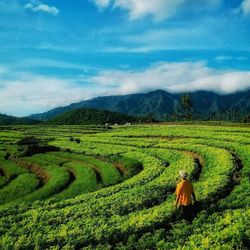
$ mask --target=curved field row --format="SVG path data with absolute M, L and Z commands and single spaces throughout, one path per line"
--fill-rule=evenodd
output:
M 7 180 L 4 176 L 0 176 L 0 188 L 4 186 L 7 182 Z
M 3 151 L 1 154 L 0 152 L 0 167 L 2 175 L 3 175 L 0 180 L 0 187 L 2 187 L 0 190 L 0 204 L 4 204 L 24 196 L 29 193 L 34 191 L 37 187 L 39 185 L 39 181 L 34 174 L 30 173 L 26 170 L 20 167 L 14 163 L 6 160 L 3 158 L 5 154 Z
M 132 232 L 134 231 L 132 230 L 137 230 L 140 225 L 144 227 L 144 223 L 146 219 L 149 222 L 154 223 L 155 219 L 156 219 L 157 223 L 159 223 L 159 219 L 158 214 L 165 214 L 165 216 L 171 216 L 172 207 L 168 207 L 167 204 L 171 204 L 171 206 L 172 206 L 172 202 L 170 203 L 168 202 L 169 203 L 158 206 L 153 207 L 153 213 L 157 217 L 152 217 L 152 211 L 149 210 L 151 209 L 146 209 L 146 211 L 143 211 L 138 214 L 138 212 L 135 212 L 135 214 L 132 213 L 129 215 L 130 219 L 128 218 L 123 216 L 118 219 L 119 217 L 116 216 L 116 220 L 111 223 L 116 226 L 111 228 L 116 228 L 116 232 L 118 232 L 118 226 L 119 224 L 121 228 L 127 227 L 127 231 Z M 138 217 L 139 216 L 140 218 L 140 213 L 142 213 L 144 218 L 143 223 L 138 223 L 137 219 L 131 226 L 130 222 L 134 220 L 134 216 Z M 114 231 L 110 231 L 110 234 L 107 234 L 107 231 L 105 235 L 106 240 L 107 240 L 111 239 L 106 237 L 111 237 L 113 235 Z M 103 218 L 107 218 L 107 217 L 106 213 L 103 217 L 98 217 L 98 220 L 102 222 Z M 76 217 L 79 213 L 76 213 L 76 209 L 75 207 L 74 214 Z M 171 195 L 168 201 L 172 201 L 172 197 Z M 64 224 L 68 221 L 64 218 Z M 113 205 L 115 203 L 114 200 L 112 201 Z M 97 218 L 97 214 L 95 214 L 95 218 Z M 107 199 L 105 199 L 105 204 L 107 201 Z M 103 213 L 103 210 L 101 206 L 101 210 Z M 81 217 L 81 221 L 85 222 L 82 219 Z M 149 224 L 150 227 L 153 224 Z M 92 228 L 95 225 L 91 225 Z M 112 219 L 114 217 L 111 217 L 111 221 Z M 88 236 L 89 238 L 89 235 L 85 235 Z M 86 219 L 85 221 L 86 224 Z
M 14 180 L 10 182 L 7 186 L 3 187 L 0 191 L 0 204 L 2 204 L 10 202 L 26 195 L 29 193 L 34 191 L 39 184 L 39 182 L 35 175 L 33 174 L 26 173 L 20 175 Z
M 18 175 L 23 174 L 28 172 L 24 169 L 20 167 L 16 164 L 15 163 L 4 159 L 5 152 L 0 152 L 0 167 L 2 175 L 5 176 L 7 180 L 11 180 L 18 176 Z
M 78 195 L 83 193 L 87 193 L 93 191 L 97 189 L 97 180 L 95 172 L 92 169 L 88 164 L 79 162 L 70 162 L 63 165 L 64 167 L 65 168 L 72 172 L 75 177 L 75 180 L 65 189 L 61 192 L 53 196 L 53 198 L 60 199 L 58 200 L 63 199 L 72 198 Z
M 249 130 L 245 128 L 240 128 L 201 127 L 196 130 L 190 130 L 183 126 L 150 126 L 146 127 L 131 127 L 103 133 L 79 135 L 81 143 L 68 142 L 65 136 L 50 143 L 78 154 L 60 152 L 45 154 L 46 161 L 53 161 L 57 163 L 57 168 L 79 171 L 79 176 L 86 177 L 89 183 L 85 182 L 75 184 L 75 188 L 87 185 L 84 189 L 93 185 L 92 192 L 98 183 L 92 166 L 100 165 L 99 171 L 105 172 L 109 184 L 115 184 L 93 192 L 79 195 L 72 199 L 63 200 L 59 202 L 54 199 L 38 202 L 24 206 L 11 207 L 7 206 L 0 208 L 0 214 L 5 216 L 0 219 L 0 246 L 10 248 L 44 248 L 59 247 L 95 249 L 131 249 L 131 245 L 136 249 L 153 249 L 157 247 L 164 249 L 174 249 L 181 245 L 187 248 L 219 248 L 228 247 L 233 248 L 237 245 L 243 248 L 248 246 L 246 240 L 249 236 L 246 230 L 249 217 L 249 187 L 250 159 Z M 178 179 L 178 172 L 181 168 L 187 170 L 192 178 L 199 205 L 196 218 L 191 225 L 178 221 L 173 205 L 175 197 L 173 193 Z M 118 157 L 133 159 L 144 167 L 139 173 L 119 183 L 123 179 L 120 171 L 107 161 L 105 164 L 102 160 Z M 72 182 L 67 189 L 56 195 L 70 197 L 74 194 Z M 213 236 L 221 231 L 220 227 L 226 228 L 220 237 Z M 226 230 L 236 230 L 236 238 Z M 99 160 L 92 156 L 102 159 L 101 164 Z M 14 225 L 8 222 L 17 221 Z M 14 216 L 18 213 L 18 220 Z M 234 207 L 233 211 L 227 210 Z
M 122 181 L 122 176 L 118 168 L 111 164 L 88 156 L 78 156 L 76 155 L 67 159 L 61 154 L 39 154 L 31 157 L 27 157 L 17 161 L 15 161 L 23 167 L 20 167 L 9 161 L 4 161 L 11 166 L 16 166 L 16 169 L 21 172 L 27 172 L 27 169 L 36 174 L 38 178 L 36 178 L 36 186 L 37 188 L 40 178 L 40 188 L 36 190 L 35 189 L 29 189 L 27 184 L 27 190 L 30 190 L 30 194 L 26 191 L 21 193 L 17 196 L 11 195 L 16 202 L 17 203 L 23 201 L 30 201 L 39 200 L 51 197 L 57 199 L 62 199 L 71 198 L 82 193 L 93 191 L 102 187 L 112 185 Z M 16 182 L 13 182 L 13 185 L 9 185 L 12 190 Z M 22 178 L 18 178 L 17 183 L 21 182 Z M 35 178 L 35 174 L 31 174 L 33 178 Z M 73 161 L 78 160 L 77 163 Z M 25 187 L 25 180 L 23 186 Z M 7 203 L 5 201 L 0 203 Z M 12 175 L 12 172 L 8 173 Z M 97 187 L 97 182 L 99 183 Z

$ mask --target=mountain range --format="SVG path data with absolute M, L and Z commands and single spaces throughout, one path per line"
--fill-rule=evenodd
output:
M 181 106 L 181 98 L 184 93 L 172 94 L 160 89 L 146 93 L 125 95 L 117 96 L 109 96 L 97 97 L 92 99 L 70 104 L 69 106 L 55 108 L 49 111 L 42 113 L 30 115 L 29 118 L 43 121 L 47 121 L 67 111 L 70 111 L 82 108 L 92 108 L 102 110 L 106 110 L 136 116 L 152 116 L 156 119 L 161 120 L 167 120 L 171 119 L 175 116 L 182 113 Z M 223 120 L 230 116 L 249 116 L 250 112 L 250 90 L 231 94 L 223 95 L 207 91 L 199 91 L 191 93 L 190 94 L 193 106 L 192 111 L 194 119 L 216 119 Z
M 19 118 L 20 117 L 9 116 L 4 114 L 0 114 L 0 125 L 31 125 L 40 123 L 40 121 L 33 119 L 25 117 Z

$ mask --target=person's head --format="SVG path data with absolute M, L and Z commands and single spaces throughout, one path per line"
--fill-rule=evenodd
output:
M 185 170 L 181 170 L 180 169 L 179 174 L 181 178 L 182 179 L 186 180 L 188 175 L 188 174 Z

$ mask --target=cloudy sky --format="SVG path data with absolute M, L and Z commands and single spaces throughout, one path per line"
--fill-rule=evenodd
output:
M 157 89 L 163 89 L 170 92 L 205 90 L 215 91 L 222 94 L 232 93 L 250 88 L 250 0 L 205 0 L 201 1 L 193 0 L 52 0 L 0 0 L 0 113 L 21 116 L 44 111 L 60 106 L 102 95 L 139 93 Z

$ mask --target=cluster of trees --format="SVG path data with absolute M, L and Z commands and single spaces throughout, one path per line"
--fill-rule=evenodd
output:
M 65 125 L 91 125 L 95 124 L 95 125 L 114 124 L 124 124 L 128 122 L 134 123 L 138 123 L 139 119 L 137 117 L 131 116 L 124 114 L 113 112 L 102 110 L 98 110 L 90 108 L 84 108 L 80 109 L 77 109 L 72 111 L 66 112 L 61 115 L 58 116 L 53 119 L 48 121 L 47 124 L 58 125 L 62 124 Z
M 50 145 L 47 144 L 49 140 L 42 140 L 37 138 L 33 136 L 26 136 L 17 141 L 15 146 L 13 152 L 6 152 L 5 159 L 8 159 L 9 157 L 14 158 L 18 158 L 26 156 L 31 156 L 34 154 L 50 152 L 54 151 L 58 151 L 60 150 L 58 147 Z
M 202 117 L 198 117 L 198 116 L 194 114 L 194 107 L 191 95 L 188 93 L 184 93 L 181 97 L 178 109 L 177 110 L 172 116 L 173 117 L 167 117 L 171 120 L 176 121 L 185 121 L 198 120 L 219 121 L 239 122 L 248 123 L 250 122 L 250 114 L 245 114 L 241 113 L 238 109 L 235 108 L 229 109 L 224 112 L 212 112 L 209 114 Z
M 3 114 L 0 113 L 0 125 L 32 125 L 40 123 L 40 121 L 35 120 L 23 117 L 23 118 L 16 117 L 10 116 Z
M 169 121 L 190 121 L 194 119 L 195 119 L 194 114 L 193 103 L 191 95 L 188 93 L 184 93 L 181 97 L 179 101 L 178 105 L 175 112 L 171 115 L 166 115 L 164 118 L 164 120 Z
M 236 109 L 230 109 L 225 112 L 222 113 L 216 112 L 211 113 L 209 117 L 209 120 L 215 121 L 218 120 L 230 121 L 234 122 L 238 122 L 249 123 L 250 121 L 250 115 L 248 114 L 242 114 Z

